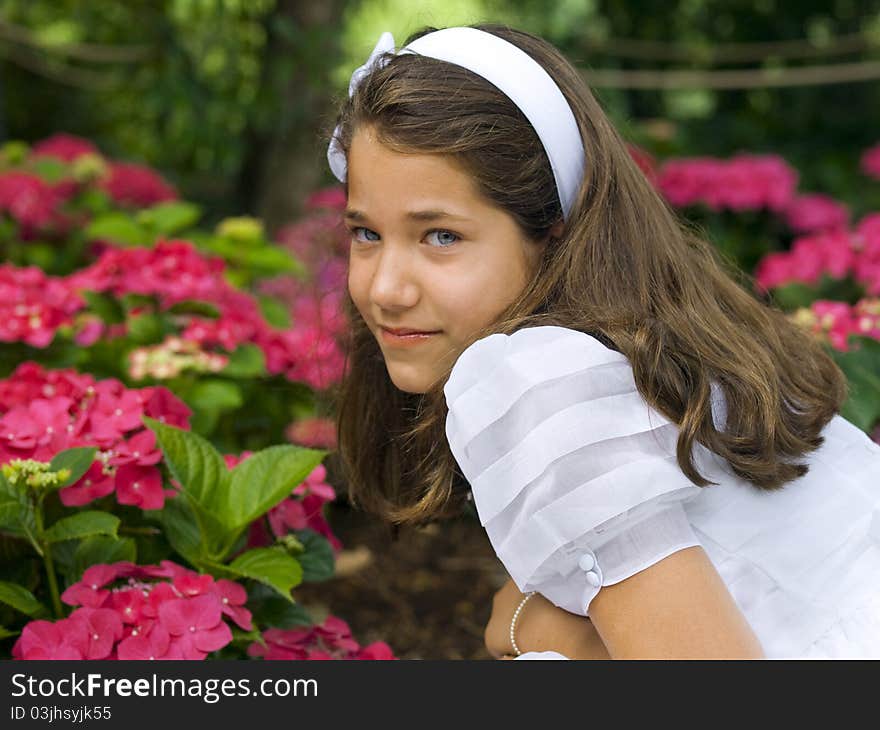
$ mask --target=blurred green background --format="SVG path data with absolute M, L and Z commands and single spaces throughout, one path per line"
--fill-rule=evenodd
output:
M 783 3 L 776 0 L 561 0 L 552 3 L 533 0 L 167 0 L 1 0 L 0 5 L 0 138 L 35 141 L 61 130 L 92 139 L 108 155 L 144 162 L 163 171 L 185 198 L 205 205 L 209 222 L 233 212 L 263 217 L 270 232 L 297 215 L 306 193 L 334 180 L 327 169 L 321 131 L 332 120 L 334 103 L 345 90 L 352 69 L 364 62 L 382 30 L 391 30 L 398 42 L 423 25 L 447 26 L 486 20 L 510 24 L 542 35 L 560 47 L 584 74 L 624 136 L 660 157 L 706 155 L 726 157 L 739 151 L 779 153 L 801 173 L 800 190 L 822 192 L 848 201 L 856 217 L 872 206 L 861 198 L 862 181 L 854 174 L 860 152 L 876 141 L 880 102 L 880 1 L 816 0 Z

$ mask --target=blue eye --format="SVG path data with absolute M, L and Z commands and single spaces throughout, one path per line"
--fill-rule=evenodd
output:
M 356 227 L 351 229 L 352 234 L 357 241 L 366 242 L 379 240 L 379 235 L 367 228 L 363 227 Z M 373 235 L 377 238 L 370 239 L 369 237 L 366 241 L 358 236 L 358 231 L 363 231 Z
M 446 230 L 438 230 L 429 231 L 428 236 L 436 234 L 439 235 L 437 239 L 442 244 L 438 247 L 448 247 L 456 242 L 460 238 L 458 235 Z

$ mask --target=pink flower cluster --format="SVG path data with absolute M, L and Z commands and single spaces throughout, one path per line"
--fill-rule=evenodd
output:
M 118 204 L 123 207 L 140 208 L 149 207 L 162 202 L 178 199 L 177 191 L 152 169 L 146 166 L 127 162 L 110 162 L 107 174 L 101 181 L 100 186 Z
M 657 177 L 656 160 L 651 154 L 644 149 L 632 143 L 627 143 L 627 148 L 630 155 L 651 183 L 657 185 Z
M 181 428 L 189 428 L 190 409 L 166 388 L 157 386 L 130 390 L 115 378 L 97 381 L 90 375 L 70 370 L 45 370 L 37 363 L 31 361 L 20 364 L 11 375 L 0 383 L 0 464 L 16 458 L 49 461 L 60 451 L 77 446 L 95 446 L 99 448 L 98 457 L 82 478 L 59 492 L 60 499 L 66 506 L 79 506 L 115 492 L 117 502 L 147 510 L 162 509 L 166 496 L 159 464 L 162 458 L 153 433 L 143 426 L 141 418 L 145 415 Z
M 344 190 L 339 186 L 317 191 L 306 202 L 306 209 L 311 212 L 302 220 L 281 229 L 277 236 L 278 242 L 304 264 L 311 275 L 305 282 L 290 276 L 281 276 L 261 282 L 259 291 L 276 297 L 288 304 L 296 329 L 292 332 L 278 333 L 266 349 L 270 370 L 276 372 L 285 371 L 289 379 L 332 384 L 344 375 L 345 361 L 337 339 L 348 329 L 348 323 L 342 311 L 343 292 L 346 288 L 348 250 L 350 239 L 340 214 L 346 203 Z M 300 349 L 312 355 L 298 367 L 282 366 L 286 350 Z
M 860 168 L 865 175 L 880 180 L 880 143 L 879 143 L 864 151 L 860 159 Z
M 826 340 L 837 350 L 845 352 L 850 350 L 848 339 L 851 334 L 880 340 L 880 298 L 864 298 L 851 307 L 848 303 L 829 300 L 817 300 L 808 308 L 802 308 L 791 314 L 793 321 L 806 328 L 813 334 L 821 339 Z
M 326 482 L 326 467 L 322 464 L 318 464 L 303 482 L 294 488 L 292 495 L 268 511 L 269 524 L 274 537 L 280 537 L 294 530 L 309 528 L 326 538 L 337 553 L 343 546 L 339 539 L 334 535 L 323 513 L 323 508 L 326 503 L 335 500 L 336 494 L 332 486 Z M 248 538 L 248 545 L 252 547 L 266 545 L 272 542 L 272 538 L 266 531 L 261 520 L 256 520 L 251 526 Z M 230 454 L 223 455 L 226 465 L 231 469 L 252 454 L 249 450 L 238 456 Z
M 329 615 L 322 624 L 309 627 L 286 629 L 272 628 L 261 633 L 266 646 L 254 641 L 248 648 L 248 654 L 253 657 L 260 657 L 266 660 L 395 660 L 392 650 L 385 642 L 377 641 L 363 648 L 353 639 L 349 625 L 340 618 Z
M 45 347 L 49 345 L 60 327 L 72 324 L 74 314 L 85 306 L 84 300 L 74 291 L 65 278 L 49 276 L 36 266 L 18 268 L 10 264 L 1 264 L 0 269 L 0 341 L 7 342 L 21 341 L 35 347 Z
M 344 188 L 338 184 L 330 187 L 317 190 L 310 194 L 306 199 L 304 203 L 304 207 L 306 211 L 314 211 L 323 209 L 340 212 L 346 208 L 347 199 Z
M 842 230 L 848 227 L 850 215 L 847 206 L 826 195 L 818 194 L 809 194 L 795 197 L 783 213 L 788 226 L 797 233 L 808 233 L 824 231 Z
M 157 173 L 147 166 L 132 163 L 107 160 L 106 171 L 99 182 L 99 186 L 120 206 L 137 208 L 148 207 L 158 203 L 179 198 L 176 190 Z M 74 162 L 81 157 L 87 155 L 102 156 L 98 148 L 89 141 L 69 134 L 58 133 L 34 145 L 31 151 L 31 158 L 51 156 L 68 163 Z
M 26 172 L 13 170 L 0 174 L 0 212 L 5 212 L 20 225 L 20 237 L 25 240 L 31 240 L 41 233 L 53 229 L 66 229 L 70 219 L 60 210 L 69 193 L 69 187 L 58 185 L 51 185 L 36 175 Z
M 320 417 L 313 417 L 300 419 L 290 424 L 286 430 L 286 436 L 292 443 L 310 447 L 334 450 L 337 448 L 337 442 L 336 423 L 333 419 Z
M 880 294 L 880 213 L 873 213 L 862 219 L 855 231 L 839 230 L 819 233 L 798 238 L 793 243 L 790 251 L 771 253 L 762 258 L 756 267 L 755 274 L 756 283 L 766 290 L 793 282 L 799 282 L 814 285 L 820 281 L 823 274 L 835 279 L 851 276 L 864 287 L 867 294 L 872 296 Z
M 100 155 L 98 148 L 88 140 L 72 135 L 64 133 L 58 133 L 34 144 L 31 150 L 31 158 L 48 157 L 54 157 L 66 162 L 72 162 L 82 156 L 90 154 Z
M 190 242 L 178 240 L 162 240 L 153 248 L 121 248 L 108 247 L 93 264 L 70 275 L 68 282 L 73 288 L 112 293 L 118 296 L 130 293 L 158 296 L 163 307 L 168 307 L 185 300 L 192 299 L 214 303 L 232 289 L 222 278 L 224 263 L 221 259 L 201 255 Z
M 13 657 L 17 659 L 110 659 L 129 660 L 162 659 L 199 660 L 230 643 L 233 637 L 225 617 L 247 632 L 253 629 L 251 612 L 245 606 L 247 595 L 243 587 L 237 583 L 192 571 L 165 559 L 157 566 L 139 566 L 127 561 L 93 565 L 84 572 L 82 579 L 65 590 L 60 598 L 70 606 L 80 606 L 66 618 L 55 622 L 40 620 L 27 623 L 13 648 Z
M 242 343 L 250 342 L 260 347 L 265 353 L 267 370 L 273 374 L 283 374 L 291 380 L 304 382 L 320 390 L 340 381 L 344 369 L 344 357 L 331 329 L 313 322 L 297 323 L 290 330 L 275 330 L 265 321 L 255 299 L 247 293 L 234 289 L 223 277 L 224 265 L 222 259 L 204 256 L 188 241 L 166 239 L 152 248 L 107 249 L 94 264 L 68 277 L 69 282 L 74 288 L 106 292 L 120 296 L 129 292 L 157 296 L 161 307 L 166 308 L 185 300 L 193 299 L 213 304 L 221 315 L 216 319 L 190 315 L 183 324 L 182 339 L 198 343 L 201 347 L 219 346 L 231 351 Z
M 768 209 L 775 212 L 783 211 L 789 206 L 794 196 L 799 174 L 778 155 L 760 155 L 740 154 L 728 160 L 705 157 L 671 159 L 662 164 L 658 172 L 657 187 L 673 205 L 681 207 L 703 204 L 713 211 L 728 210 L 738 211 Z

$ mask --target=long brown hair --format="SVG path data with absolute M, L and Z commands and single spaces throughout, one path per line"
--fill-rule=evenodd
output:
M 806 473 L 807 466 L 794 461 L 824 443 L 820 432 L 847 398 L 847 379 L 821 344 L 772 305 L 754 296 L 754 280 L 725 257 L 665 202 L 632 159 L 626 145 L 574 67 L 551 44 L 531 34 L 495 24 L 473 25 L 517 45 L 543 66 L 560 87 L 577 119 L 586 153 L 586 170 L 577 198 L 562 234 L 547 245 L 534 278 L 496 321 L 473 335 L 472 342 L 494 332 L 509 334 L 521 327 L 554 324 L 590 333 L 629 358 L 638 390 L 648 403 L 680 426 L 676 457 L 684 474 L 698 486 L 714 485 L 699 474 L 690 459 L 694 439 L 727 460 L 736 474 L 762 489 L 773 490 Z M 483 78 L 457 65 L 404 53 L 364 78 L 353 97 L 341 103 L 341 145 L 347 154 L 355 128 L 370 124 L 381 142 L 396 150 L 453 155 L 472 175 L 482 194 L 511 215 L 529 238 L 543 239 L 562 214 L 550 165 L 536 132 L 512 101 Z M 446 404 L 443 389 L 449 370 L 423 395 L 400 391 L 391 383 L 380 348 L 348 295 L 345 307 L 352 325 L 347 350 L 348 372 L 338 391 L 338 448 L 352 503 L 395 525 L 417 525 L 460 514 L 468 489 L 445 437 Z M 725 431 L 716 430 L 711 413 L 710 384 L 715 379 L 727 399 Z M 434 29 L 429 27 L 407 39 L 407 43 Z

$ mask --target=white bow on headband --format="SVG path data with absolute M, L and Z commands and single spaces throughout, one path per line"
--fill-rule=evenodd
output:
M 468 69 L 489 81 L 512 100 L 531 123 L 544 147 L 552 168 L 564 216 L 568 218 L 582 181 L 585 162 L 583 145 L 578 125 L 570 106 L 559 88 L 544 68 L 530 56 L 515 45 L 491 33 L 468 27 L 453 27 L 432 32 L 420 37 L 400 50 L 397 54 L 414 53 L 455 64 Z M 349 88 L 349 96 L 353 95 L 363 78 L 375 69 L 383 66 L 391 59 L 384 53 L 395 53 L 395 43 L 392 34 L 384 31 L 366 62 L 352 73 Z M 347 173 L 347 160 L 338 140 L 339 127 L 337 125 L 328 148 L 327 157 L 332 172 L 340 182 L 345 182 Z
M 366 62 L 355 70 L 351 76 L 349 86 L 349 97 L 352 96 L 364 77 L 372 71 L 374 66 L 378 68 L 387 64 L 388 57 L 386 55 L 384 63 L 377 61 L 384 53 L 394 53 L 396 49 L 394 39 L 391 33 L 386 31 L 382 33 L 377 43 Z M 347 162 L 345 154 L 338 142 L 339 128 L 338 124 L 334 130 L 327 154 L 329 165 L 335 177 L 341 182 L 346 181 L 347 167 Z

